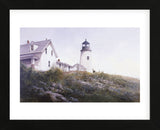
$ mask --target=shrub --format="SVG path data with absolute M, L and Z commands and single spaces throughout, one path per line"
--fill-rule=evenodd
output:
M 44 78 L 45 76 L 45 81 L 52 82 L 58 82 L 63 79 L 64 75 L 63 77 L 63 73 L 60 69 L 56 68 L 55 69 L 51 69 L 45 72 Z
M 91 73 L 87 72 L 82 72 L 81 76 L 81 80 L 87 81 L 91 78 L 89 78 L 91 75 Z

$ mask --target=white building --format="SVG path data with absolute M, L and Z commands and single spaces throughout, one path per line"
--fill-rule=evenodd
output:
M 80 58 L 80 65 L 84 66 L 86 69 L 86 71 L 91 72 L 92 72 L 92 62 L 90 61 L 92 61 L 91 57 L 92 59 L 91 54 L 90 44 L 86 39 L 82 44 L 82 46 Z
M 27 41 L 27 44 L 24 44 L 20 46 L 20 59 L 21 63 L 25 64 L 27 67 L 31 67 L 37 70 L 45 71 L 50 69 L 52 66 L 52 65 L 56 63 L 58 57 L 56 53 L 53 45 L 51 41 L 46 39 L 47 40 L 35 42 L 32 41 L 32 42 Z

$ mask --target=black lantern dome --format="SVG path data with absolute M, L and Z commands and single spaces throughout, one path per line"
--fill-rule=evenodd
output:
M 90 44 L 87 40 L 86 38 L 85 40 L 82 44 L 82 50 L 80 51 L 91 51 L 90 46 Z

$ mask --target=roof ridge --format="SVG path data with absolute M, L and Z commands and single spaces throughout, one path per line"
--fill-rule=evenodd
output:
M 32 42 L 40 42 L 47 41 L 51 41 L 51 39 L 45 39 L 47 40 L 35 41 Z
M 31 41 L 30 43 L 20 44 L 20 46 L 28 45 L 32 43 L 37 43 L 47 41 L 51 41 L 51 39 L 47 39 L 47 40 L 35 41 Z

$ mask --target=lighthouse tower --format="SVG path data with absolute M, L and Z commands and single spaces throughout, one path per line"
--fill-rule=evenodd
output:
M 91 72 L 92 72 L 92 67 L 91 62 L 92 58 L 91 60 L 91 53 L 90 44 L 85 38 L 85 40 L 82 44 L 82 46 L 80 58 L 80 65 L 83 65 L 86 69 L 86 71 Z

